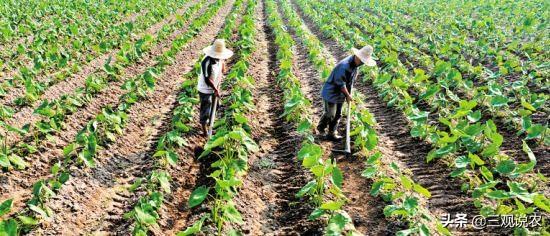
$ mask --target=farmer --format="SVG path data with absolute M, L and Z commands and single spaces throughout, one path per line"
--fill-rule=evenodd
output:
M 353 55 L 348 56 L 337 64 L 324 84 L 321 93 L 321 95 L 324 101 L 324 112 L 317 127 L 319 134 L 324 134 L 327 127 L 329 132 L 327 138 L 331 140 L 339 140 L 343 138 L 337 134 L 337 128 L 341 114 L 342 108 L 344 101 L 350 102 L 352 101 L 351 92 L 351 86 L 355 80 L 357 75 L 357 68 L 364 64 L 371 67 L 376 65 L 376 62 L 371 58 L 373 50 L 372 46 L 368 45 L 359 50 L 355 48 L 352 49 Z
M 203 133 L 206 137 L 207 133 L 207 127 L 209 123 L 214 106 L 214 96 L 219 97 L 220 95 L 220 86 L 222 79 L 223 72 L 226 71 L 224 60 L 230 58 L 233 54 L 233 52 L 225 47 L 225 41 L 222 39 L 216 39 L 214 44 L 203 49 L 206 56 L 201 63 L 201 72 L 198 79 L 197 90 L 199 91 L 200 103 L 200 122 Z

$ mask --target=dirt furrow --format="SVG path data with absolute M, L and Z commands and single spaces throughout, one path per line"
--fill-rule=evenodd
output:
M 183 147 L 175 150 L 180 158 L 180 164 L 168 170 L 172 179 L 171 183 L 173 192 L 165 196 L 165 203 L 159 212 L 160 217 L 159 221 L 160 229 L 154 234 L 167 235 L 173 235 L 194 223 L 207 208 L 201 207 L 191 209 L 187 208 L 187 201 L 192 191 L 197 187 L 203 185 L 210 186 L 214 183 L 208 176 L 212 171 L 210 166 L 214 159 L 207 157 L 197 160 L 203 150 L 203 147 L 207 141 L 200 130 L 198 113 L 199 105 L 195 106 L 197 111 L 193 115 L 192 130 L 184 135 L 183 138 L 186 142 Z M 236 4 L 229 14 L 236 14 L 234 21 L 234 26 L 231 37 L 226 39 L 228 43 L 235 44 L 239 39 L 237 28 L 243 20 L 242 17 L 248 3 L 245 1 L 237 12 Z M 222 85 L 221 98 L 222 100 L 231 93 L 231 83 L 228 86 Z M 229 104 L 221 103 L 217 111 L 217 116 L 221 117 Z M 225 61 L 229 71 L 236 62 L 237 58 L 233 57 Z M 224 24 L 213 33 L 218 34 L 222 28 L 228 27 Z
M 66 94 L 72 94 L 76 90 L 85 86 L 86 79 L 95 72 L 100 71 L 109 57 L 116 58 L 117 53 L 121 50 L 112 50 L 114 51 L 99 56 L 84 65 L 81 70 L 69 77 L 65 80 L 55 84 L 48 88 L 46 90 L 40 97 L 38 101 L 31 105 L 21 108 L 7 123 L 16 127 L 20 127 L 29 123 L 34 123 L 42 118 L 37 114 L 33 114 L 33 112 L 40 104 L 44 100 L 54 100 Z M 155 35 L 161 30 L 163 26 L 173 23 L 175 20 L 177 15 L 181 14 L 199 0 L 193 0 L 188 2 L 185 6 L 179 9 L 175 13 L 153 25 L 144 32 L 138 35 L 133 35 L 131 41 L 137 40 L 145 35 Z M 14 88 L 9 90 L 8 94 L 1 100 L 2 104 L 10 104 L 16 97 L 21 96 L 25 92 L 24 88 Z M 19 136 L 11 135 L 9 139 L 13 144 L 19 140 Z M 36 80 L 39 81 L 43 81 L 48 76 L 42 76 Z
M 16 87 L 10 88 L 5 96 L 0 99 L 0 104 L 9 104 L 13 105 L 13 100 L 18 97 L 24 94 L 25 90 L 24 86 L 20 87 Z M 18 57 L 25 61 L 24 62 L 23 65 L 18 68 L 14 68 L 11 70 L 6 72 L 1 76 L 2 80 L 6 80 L 12 78 L 18 74 L 20 68 L 27 67 L 32 68 L 33 64 L 32 60 L 30 58 L 26 58 L 26 54 L 22 54 Z M 113 26 L 121 25 L 126 23 L 135 21 L 138 17 L 147 13 L 147 10 L 143 10 L 143 11 L 129 15 L 114 24 Z M 98 55 L 98 57 L 89 62 L 85 62 L 86 66 L 79 74 L 87 69 L 85 68 L 91 66 L 95 64 L 103 65 L 101 64 L 109 57 L 109 53 L 106 54 Z M 38 77 L 34 78 L 35 82 L 36 81 L 44 82 L 54 77 L 59 72 L 57 71 L 50 74 L 45 74 L 43 70 Z M 14 42 L 13 44 L 13 48 L 8 49 L 12 51 L 16 50 L 19 44 Z M 33 43 L 34 35 L 29 35 L 29 45 Z M 135 40 L 137 35 L 132 35 L 131 40 Z M 70 67 L 74 64 L 73 60 L 66 68 Z M 66 79 L 68 80 L 76 76 L 72 76 Z M 69 45 L 70 48 L 73 45 Z M 93 51 L 88 53 L 94 53 Z M 158 24 L 162 22 L 156 23 Z M 84 55 L 87 53 L 83 53 Z
M 244 224 L 233 226 L 246 235 L 299 235 L 319 233 L 321 226 L 316 222 L 307 221 L 307 216 L 313 210 L 305 200 L 296 199 L 295 194 L 310 179 L 295 159 L 301 140 L 300 136 L 294 132 L 294 125 L 287 122 L 280 116 L 283 112 L 283 92 L 276 85 L 276 76 L 278 68 L 275 56 L 277 51 L 274 40 L 265 22 L 263 2 L 259 1 L 255 10 L 256 38 L 256 50 L 251 58 L 250 74 L 254 76 L 256 83 L 253 93 L 256 109 L 250 116 L 253 137 L 260 147 L 260 151 L 251 156 L 249 160 L 250 167 L 249 172 L 244 180 L 243 186 L 235 200 L 239 211 L 243 214 Z
M 338 165 L 342 170 L 344 174 L 344 179 L 343 192 L 352 200 L 346 204 L 346 210 L 353 219 L 355 227 L 362 233 L 377 234 L 384 234 L 384 231 L 387 227 L 388 223 L 382 213 L 384 205 L 380 198 L 374 197 L 368 193 L 373 182 L 362 177 L 361 173 L 363 170 L 362 160 L 354 157 L 350 158 L 346 158 L 342 155 L 337 153 L 332 153 L 333 149 L 343 150 L 343 142 L 334 142 L 328 141 L 325 137 L 317 136 L 318 143 L 324 148 L 326 154 L 338 159 Z M 294 67 L 296 74 L 300 81 L 303 81 L 302 88 L 306 95 L 313 102 L 313 123 L 317 125 L 323 112 L 323 101 L 320 94 L 323 85 L 319 74 L 312 63 L 308 59 L 307 48 L 296 34 L 292 27 L 288 27 L 295 42 L 297 43 L 295 49 L 295 63 Z M 344 135 L 343 125 L 340 126 L 340 133 Z M 337 58 L 333 56 L 331 60 L 335 65 Z M 287 26 L 289 26 L 288 19 L 284 19 Z M 343 124 L 347 118 L 343 117 L 341 123 Z M 305 26 L 305 30 L 310 31 Z
M 61 132 L 47 140 L 40 145 L 37 153 L 30 155 L 26 158 L 32 168 L 26 170 L 7 173 L 3 173 L 0 177 L 0 191 L 1 199 L 14 198 L 14 207 L 11 211 L 16 211 L 22 207 L 24 201 L 30 197 L 30 188 L 37 180 L 45 178 L 50 175 L 50 167 L 61 159 L 63 155 L 62 152 L 63 148 L 73 140 L 78 132 L 84 127 L 89 120 L 94 118 L 101 110 L 104 106 L 116 106 L 119 102 L 118 98 L 125 92 L 121 87 L 124 81 L 117 81 L 112 84 L 84 107 L 67 117 L 65 127 Z M 149 67 L 153 65 L 155 57 L 161 54 L 169 49 L 173 40 L 175 40 L 177 36 L 186 31 L 187 26 L 178 30 L 166 40 L 160 43 L 153 48 L 150 53 L 144 56 L 141 60 L 127 68 L 122 73 L 124 78 L 132 78 L 143 73 Z M 200 15 L 207 8 L 205 7 L 194 16 Z M 12 193 L 18 193 L 16 196 Z
M 215 33 L 209 31 L 220 28 L 221 24 L 231 8 L 233 1 L 229 1 L 205 28 L 204 32 L 192 42 L 188 44 L 184 50 L 176 56 L 175 64 L 171 65 L 158 79 L 155 91 L 145 100 L 135 105 L 130 109 L 128 123 L 124 130 L 124 135 L 99 154 L 97 167 L 92 169 L 78 169 L 73 172 L 73 177 L 60 192 L 50 205 L 56 214 L 51 226 L 35 233 L 37 234 L 55 232 L 55 233 L 70 232 L 75 233 L 77 228 L 79 232 L 100 233 L 129 234 L 129 227 L 117 227 L 121 222 L 123 213 L 131 207 L 135 200 L 126 188 L 138 177 L 144 177 L 151 169 L 155 160 L 151 156 L 151 149 L 156 140 L 162 133 L 162 127 L 166 128 L 165 121 L 170 122 L 169 116 L 176 103 L 176 98 L 183 75 L 191 69 L 196 58 L 200 57 L 201 49 L 213 42 Z M 104 231 L 107 229 L 115 229 L 118 231 Z
M 379 142 L 378 146 L 385 158 L 391 158 L 397 163 L 410 169 L 413 174 L 413 180 L 427 188 L 432 192 L 432 198 L 429 199 L 428 206 L 429 210 L 433 212 L 435 216 L 441 216 L 446 213 L 466 213 L 474 215 L 477 211 L 474 207 L 468 195 L 460 191 L 460 184 L 458 180 L 449 177 L 448 167 L 441 162 L 426 163 L 425 158 L 432 147 L 427 143 L 413 138 L 409 135 L 410 132 L 405 115 L 400 111 L 386 106 L 386 104 L 377 94 L 371 84 L 366 84 L 358 82 L 355 87 L 365 95 L 365 105 L 374 116 L 378 124 L 376 128 L 379 138 Z M 328 46 L 329 50 L 335 58 L 345 56 L 345 50 L 337 45 L 334 41 L 329 39 L 321 34 L 319 29 L 307 18 L 296 4 L 293 4 L 300 16 L 306 23 L 306 24 L 321 41 L 324 45 Z M 420 172 L 428 169 L 433 170 L 428 172 Z

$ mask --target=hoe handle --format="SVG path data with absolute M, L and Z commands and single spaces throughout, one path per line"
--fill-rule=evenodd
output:
M 218 104 L 218 97 L 216 96 L 214 96 L 213 104 L 211 115 L 209 121 L 209 127 L 207 133 L 208 138 L 210 138 L 211 137 L 213 132 L 213 128 L 216 116 L 216 112 Z

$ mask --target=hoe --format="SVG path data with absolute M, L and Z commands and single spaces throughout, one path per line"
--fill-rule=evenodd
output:
M 215 120 L 217 107 L 218 105 L 218 97 L 216 96 L 214 96 L 214 100 L 212 105 L 213 105 L 210 119 L 209 120 L 209 127 L 207 133 L 208 138 L 210 138 L 212 136 L 213 132 L 213 128 Z
M 344 150 L 333 149 L 332 151 L 336 153 L 341 153 L 345 155 L 346 157 L 350 157 L 352 155 L 351 150 L 351 144 L 350 131 L 351 111 L 351 105 L 352 104 L 348 103 L 346 114 L 346 126 L 345 139 Z M 350 94 L 352 93 L 353 85 L 353 83 L 350 87 Z

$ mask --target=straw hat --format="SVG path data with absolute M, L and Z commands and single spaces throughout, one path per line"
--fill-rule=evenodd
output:
M 372 46 L 368 45 L 365 46 L 359 50 L 355 48 L 352 48 L 352 50 L 355 56 L 357 56 L 365 65 L 370 66 L 376 66 L 376 61 L 372 58 L 373 48 Z
M 213 45 L 207 47 L 203 49 L 203 52 L 208 56 L 219 59 L 226 59 L 230 58 L 233 54 L 232 50 L 227 49 L 225 45 L 225 41 L 222 39 L 216 39 Z

